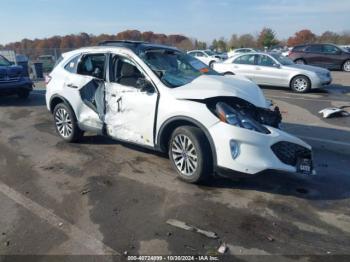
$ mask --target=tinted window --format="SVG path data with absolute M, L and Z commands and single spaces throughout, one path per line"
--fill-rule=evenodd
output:
M 12 64 L 4 57 L 0 55 L 0 66 L 8 66 Z
M 85 55 L 82 59 L 78 66 L 78 74 L 96 77 L 97 78 L 104 79 L 105 72 L 106 56 L 103 54 L 92 54 L 90 55 Z
M 273 66 L 275 63 L 275 61 L 271 58 L 265 55 L 260 55 L 258 56 L 258 60 L 257 64 L 261 66 Z
M 329 54 L 337 54 L 339 51 L 340 50 L 336 47 L 332 45 L 324 45 L 323 48 L 323 52 Z
M 322 46 L 320 45 L 312 45 L 306 48 L 307 53 L 308 52 L 322 52 Z
M 304 51 L 304 50 L 306 46 L 297 46 L 293 48 L 292 51 L 295 52 L 299 52 Z
M 122 85 L 134 87 L 136 88 L 137 86 L 137 82 L 140 78 L 144 78 L 144 76 L 141 72 L 137 67 L 134 62 L 129 59 L 122 57 L 118 56 L 114 56 L 112 61 L 113 65 L 112 70 L 112 82 L 118 83 Z
M 67 63 L 64 68 L 68 71 L 72 73 L 76 73 L 78 61 L 79 61 L 80 56 L 76 56 Z
M 205 55 L 201 52 L 197 52 L 196 55 L 198 57 L 203 57 Z
M 241 56 L 235 59 L 233 63 L 240 64 L 254 65 L 255 63 L 255 55 L 245 55 Z

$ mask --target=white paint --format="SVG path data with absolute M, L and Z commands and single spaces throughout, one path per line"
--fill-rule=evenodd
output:
M 65 234 L 72 240 L 83 245 L 93 252 L 92 254 L 99 255 L 104 255 L 108 254 L 115 255 L 120 255 L 118 252 L 106 245 L 101 241 L 86 233 L 80 229 L 76 226 L 54 214 L 52 210 L 47 209 L 33 201 L 6 185 L 0 182 L 0 192 L 24 208 L 28 210 L 38 217 L 44 220 L 53 227 L 57 230 L 61 231 Z M 64 226 L 60 226 L 62 222 Z

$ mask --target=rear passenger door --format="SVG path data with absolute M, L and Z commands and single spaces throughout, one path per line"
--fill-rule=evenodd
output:
M 304 58 L 307 64 L 319 66 L 324 66 L 323 54 L 322 49 L 322 45 L 321 45 L 315 44 L 317 45 L 311 45 L 305 49 L 305 56 Z
M 104 101 L 103 97 L 107 59 L 107 55 L 103 53 L 88 53 L 90 54 L 85 54 L 72 58 L 65 66 L 65 70 L 71 73 L 66 76 L 64 85 L 65 89 L 65 97 L 67 97 L 75 110 L 76 116 L 80 125 L 85 129 L 100 132 L 102 129 L 103 121 L 102 123 L 104 108 Z
M 244 54 L 246 55 L 241 55 L 235 59 L 233 61 L 232 67 L 232 72 L 238 75 L 242 75 L 246 77 L 255 82 L 259 79 L 256 78 L 255 70 L 256 64 L 255 66 L 256 55 L 254 54 Z

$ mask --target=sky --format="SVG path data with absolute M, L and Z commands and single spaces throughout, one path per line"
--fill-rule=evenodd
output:
M 337 32 L 350 31 L 350 0 L 1 0 L 0 21 L 0 45 L 26 38 L 32 39 L 49 37 L 55 35 L 64 35 L 83 32 L 95 34 L 107 33 L 114 34 L 127 29 L 136 29 L 142 31 L 152 31 L 157 33 L 174 34 L 181 34 L 204 41 L 210 42 L 215 38 L 223 37 L 227 39 L 234 33 L 238 34 L 251 33 L 255 35 L 264 27 L 271 27 L 277 34 L 278 38 L 285 39 L 299 30 L 307 28 L 318 34 L 328 30 Z

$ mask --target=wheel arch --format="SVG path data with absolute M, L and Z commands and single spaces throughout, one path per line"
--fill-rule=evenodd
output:
M 192 118 L 185 116 L 177 116 L 169 119 L 164 122 L 161 126 L 157 135 L 157 140 L 156 146 L 157 150 L 161 151 L 162 152 L 167 152 L 168 148 L 168 144 L 171 136 L 173 132 L 177 127 L 186 125 L 193 126 L 198 128 L 205 134 L 206 138 L 209 143 L 213 162 L 213 166 L 216 167 L 217 163 L 217 158 L 214 141 L 213 140 L 209 132 L 205 126 L 198 121 Z
M 64 103 L 68 106 L 70 107 L 70 108 L 74 113 L 75 115 L 75 111 L 73 109 L 73 108 L 70 103 L 67 99 L 57 94 L 55 95 L 53 95 L 50 100 L 49 106 L 51 114 L 52 113 L 53 113 L 55 107 L 60 103 Z
M 341 67 L 341 68 L 339 69 L 344 70 L 344 66 L 346 62 L 350 61 L 350 58 L 349 58 L 347 59 L 346 59 L 342 62 Z

